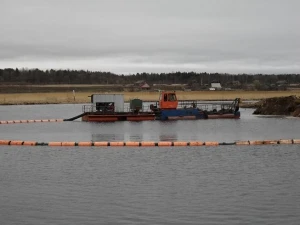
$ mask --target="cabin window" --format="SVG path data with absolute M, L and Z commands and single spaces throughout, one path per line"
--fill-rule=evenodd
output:
M 167 94 L 164 94 L 164 101 L 167 101 Z
M 172 93 L 168 95 L 168 101 L 176 101 L 177 99 L 176 100 L 176 95 L 173 93 Z

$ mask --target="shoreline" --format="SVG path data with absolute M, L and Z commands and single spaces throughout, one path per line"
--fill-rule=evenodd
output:
M 159 92 L 77 92 L 74 98 L 73 92 L 56 92 L 40 93 L 0 93 L 0 105 L 29 105 L 52 104 L 90 104 L 90 96 L 93 94 L 124 94 L 124 101 L 128 103 L 131 99 L 138 98 L 144 101 L 158 101 L 159 97 Z M 212 101 L 232 101 L 236 98 L 241 98 L 242 102 L 245 101 L 258 101 L 266 98 L 277 97 L 281 97 L 294 95 L 300 98 L 300 91 L 298 90 L 296 91 L 176 91 L 178 99 L 179 100 Z

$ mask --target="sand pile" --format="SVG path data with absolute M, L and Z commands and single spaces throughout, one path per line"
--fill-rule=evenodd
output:
M 253 114 L 266 115 L 287 115 L 300 116 L 300 99 L 295 96 L 289 96 L 287 97 L 280 97 L 268 98 L 261 101 L 260 100 L 260 104 L 254 112 Z

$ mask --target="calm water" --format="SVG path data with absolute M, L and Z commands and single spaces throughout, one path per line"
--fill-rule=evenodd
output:
M 0 224 L 184 224 L 299 224 L 300 216 L 300 145 L 277 145 L 275 146 L 245 146 L 142 148 L 100 148 L 95 147 L 73 148 L 0 146 Z M 300 120 L 295 118 L 273 117 L 260 117 L 251 115 L 253 110 L 241 109 L 242 116 L 240 120 L 201 120 L 197 121 L 88 123 L 78 121 L 72 122 L 0 125 L 0 139 L 15 139 L 45 141 L 66 141 L 135 140 L 139 141 L 180 140 L 200 140 L 225 141 L 288 138 L 299 138 Z M 68 118 L 81 113 L 81 105 L 40 105 L 38 106 L 0 106 L 0 120 Z

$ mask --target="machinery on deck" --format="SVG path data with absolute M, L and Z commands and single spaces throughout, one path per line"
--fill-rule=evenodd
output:
M 197 101 L 178 101 L 177 97 L 175 92 L 166 91 L 162 91 L 160 94 L 159 101 L 154 105 L 150 105 L 150 109 L 156 114 L 156 119 L 161 120 L 168 120 L 191 119 L 198 119 L 221 118 L 240 118 L 239 106 L 240 100 L 241 99 L 237 98 L 230 104 L 210 104 L 211 108 L 212 109 L 208 109 L 208 104 L 203 105 L 203 104 Z M 217 109 L 217 105 L 220 106 L 220 110 Z
M 178 102 L 177 97 L 175 92 L 168 92 L 164 91 L 160 93 L 159 102 L 154 106 L 155 105 L 150 105 L 150 109 L 155 113 L 157 121 L 158 120 L 171 120 L 190 119 L 206 119 L 208 118 L 204 111 L 198 109 L 192 105 L 188 107 L 180 108 L 178 108 Z
M 175 91 L 161 91 L 160 93 L 158 102 L 153 103 L 146 105 L 141 99 L 132 99 L 129 103 L 129 108 L 124 109 L 124 96 L 121 94 L 95 94 L 91 96 L 91 100 L 92 104 L 83 106 L 82 120 L 85 121 L 101 122 L 110 121 L 132 121 L 155 120 L 175 120 L 198 119 L 234 118 L 240 118 L 239 105 L 240 99 L 238 98 L 234 100 L 231 104 L 217 104 L 221 108 L 217 110 L 217 105 L 211 104 L 204 104 L 198 101 L 178 101 Z M 209 110 L 209 105 L 211 106 Z

